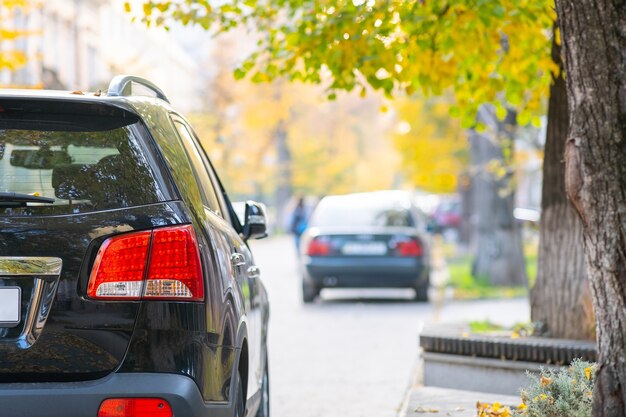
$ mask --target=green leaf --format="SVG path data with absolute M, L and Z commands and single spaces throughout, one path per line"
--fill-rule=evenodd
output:
M 235 69 L 233 75 L 236 80 L 241 80 L 241 79 L 245 78 L 247 72 L 243 69 L 239 67 Z
M 505 15 L 506 10 L 505 9 L 502 5 L 497 5 L 493 7 L 492 11 L 492 15 L 500 19 L 504 17 Z
M 533 116 L 531 120 L 531 125 L 536 128 L 541 128 L 542 122 L 540 117 L 538 116 Z
M 523 111 L 519 113 L 517 117 L 517 121 L 519 125 L 524 126 L 528 125 L 531 121 L 532 115 L 528 110 L 523 110 Z
M 496 108 L 496 115 L 498 119 L 502 121 L 503 120 L 505 119 L 507 115 L 507 111 L 505 107 L 499 102 L 496 102 L 495 106 Z
M 462 119 L 461 120 L 461 127 L 465 129 L 467 129 L 471 128 L 475 125 L 475 121 L 473 117 L 469 117 L 468 115 L 463 115 Z
M 144 3 L 143 6 L 143 10 L 144 14 L 146 17 L 150 17 L 152 14 L 152 5 L 149 3 Z

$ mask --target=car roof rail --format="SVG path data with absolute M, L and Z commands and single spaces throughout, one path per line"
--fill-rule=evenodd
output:
M 167 97 L 162 90 L 153 83 L 141 77 L 130 75 L 118 75 L 113 78 L 110 83 L 107 92 L 108 96 L 146 96 L 158 98 L 168 103 L 170 103 Z M 138 86 L 140 87 L 135 90 L 134 86 Z

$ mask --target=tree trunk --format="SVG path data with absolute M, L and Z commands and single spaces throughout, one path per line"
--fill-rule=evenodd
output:
M 459 176 L 459 183 L 458 192 L 461 197 L 461 214 L 462 218 L 461 225 L 459 229 L 459 239 L 458 243 L 465 248 L 469 247 L 473 240 L 472 235 L 474 228 L 472 224 L 473 219 L 472 218 L 474 206 L 472 186 L 471 176 L 465 173 Z
M 474 212 L 477 217 L 476 228 L 476 251 L 472 271 L 475 278 L 486 279 L 491 285 L 523 285 L 527 283 L 520 228 L 513 216 L 514 202 L 514 194 L 510 183 L 511 175 L 504 157 L 503 146 L 513 146 L 512 141 L 503 123 L 497 121 L 493 109 L 483 105 L 479 113 L 479 120 L 489 126 L 488 131 L 495 133 L 491 137 L 474 131 L 470 132 L 470 144 L 472 165 L 476 171 L 473 176 L 472 190 L 474 194 Z M 502 176 L 489 167 L 501 167 L 507 171 Z
M 541 324 L 537 328 L 539 332 L 552 337 L 576 339 L 593 339 L 595 335 L 595 325 L 588 282 L 586 278 L 582 234 L 582 223 L 567 198 L 565 190 L 565 167 L 563 158 L 569 120 L 567 102 L 567 92 L 562 72 L 551 86 L 548 113 L 548 122 L 543 167 L 542 209 L 537 277 L 531 293 L 531 317 L 533 322 Z M 553 60 L 560 62 L 560 48 L 555 44 L 553 48 Z
M 562 36 L 570 118 L 570 126 L 565 153 L 565 178 L 567 193 L 583 222 L 585 258 L 596 317 L 599 358 L 599 369 L 594 392 L 594 416 L 626 416 L 626 131 L 626 2 L 622 0 L 556 0 L 557 12 Z
M 275 195 L 275 203 L 277 224 L 281 225 L 285 224 L 286 215 L 285 211 L 293 192 L 292 186 L 293 182 L 292 165 L 291 153 L 288 145 L 287 136 L 287 132 L 284 120 L 279 120 L 274 131 L 274 136 L 277 155 L 276 188 Z

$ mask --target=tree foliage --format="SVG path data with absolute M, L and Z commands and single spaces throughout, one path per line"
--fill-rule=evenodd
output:
M 453 193 L 458 190 L 457 179 L 468 167 L 469 160 L 467 135 L 460 125 L 459 121 L 448 116 L 450 106 L 447 99 L 433 99 L 427 100 L 422 96 L 394 100 L 393 107 L 398 115 L 399 120 L 395 129 L 394 142 L 402 157 L 402 167 L 411 183 L 420 189 L 436 193 Z
M 280 83 L 255 84 L 247 81 L 235 81 L 231 74 L 222 73 L 212 81 L 209 91 L 227 91 L 229 95 L 215 94 L 210 97 L 209 112 L 192 115 L 190 120 L 210 154 L 230 192 L 239 197 L 250 196 L 267 200 L 275 193 L 279 171 L 274 129 L 280 124 L 284 128 L 291 157 L 292 187 L 296 194 L 319 195 L 345 193 L 361 190 L 373 190 L 393 187 L 400 159 L 388 138 L 394 125 L 391 114 L 380 114 L 381 99 L 373 95 L 364 100 L 357 96 L 340 93 L 335 101 L 328 102 L 320 88 L 299 83 L 294 84 Z M 379 166 L 375 171 L 371 166 Z
M 144 1 L 140 11 L 141 19 L 150 24 L 164 25 L 173 20 L 223 32 L 242 25 L 256 30 L 257 48 L 234 73 L 238 77 L 250 76 L 253 81 L 266 81 L 280 77 L 327 85 L 329 98 L 334 98 L 337 90 L 359 89 L 364 95 L 368 85 L 389 95 L 402 91 L 440 95 L 447 89 L 453 89 L 456 105 L 450 110 L 453 115 L 460 116 L 464 127 L 474 126 L 476 110 L 482 103 L 494 103 L 503 118 L 507 107 L 517 110 L 520 124 L 537 123 L 543 97 L 547 96 L 553 73 L 557 69 L 550 55 L 550 41 L 555 17 L 552 0 L 448 0 L 442 1 L 362 0 L 231 0 L 223 2 L 180 0 L 176 1 Z
M 26 64 L 26 55 L 21 51 L 13 47 L 13 42 L 20 37 L 28 35 L 28 32 L 14 27 L 13 22 L 14 13 L 25 12 L 29 4 L 28 0 L 5 0 L 0 3 L 0 41 L 2 45 L 0 49 L 0 69 L 16 70 Z

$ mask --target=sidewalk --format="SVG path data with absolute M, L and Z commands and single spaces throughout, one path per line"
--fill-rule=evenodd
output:
M 400 417 L 422 417 L 430 415 L 461 417 L 476 417 L 476 405 L 477 401 L 491 403 L 498 402 L 504 406 L 509 406 L 512 410 L 516 409 L 521 401 L 519 397 L 477 392 L 456 390 L 444 388 L 430 387 L 426 387 L 419 385 L 412 387 L 405 405 L 405 409 L 400 413 Z
M 450 416 L 455 417 L 475 417 L 477 402 L 492 404 L 496 402 L 515 410 L 522 400 L 519 396 L 510 396 L 499 394 L 460 390 L 454 389 L 426 386 L 422 385 L 422 360 L 420 356 L 415 373 L 416 380 L 412 383 L 398 417 Z M 448 297 L 446 293 L 446 287 L 450 279 L 449 272 L 443 250 L 441 238 L 434 240 L 432 249 L 431 268 L 431 285 L 435 290 L 432 299 L 435 309 L 434 322 L 437 323 L 441 318 L 441 313 Z

